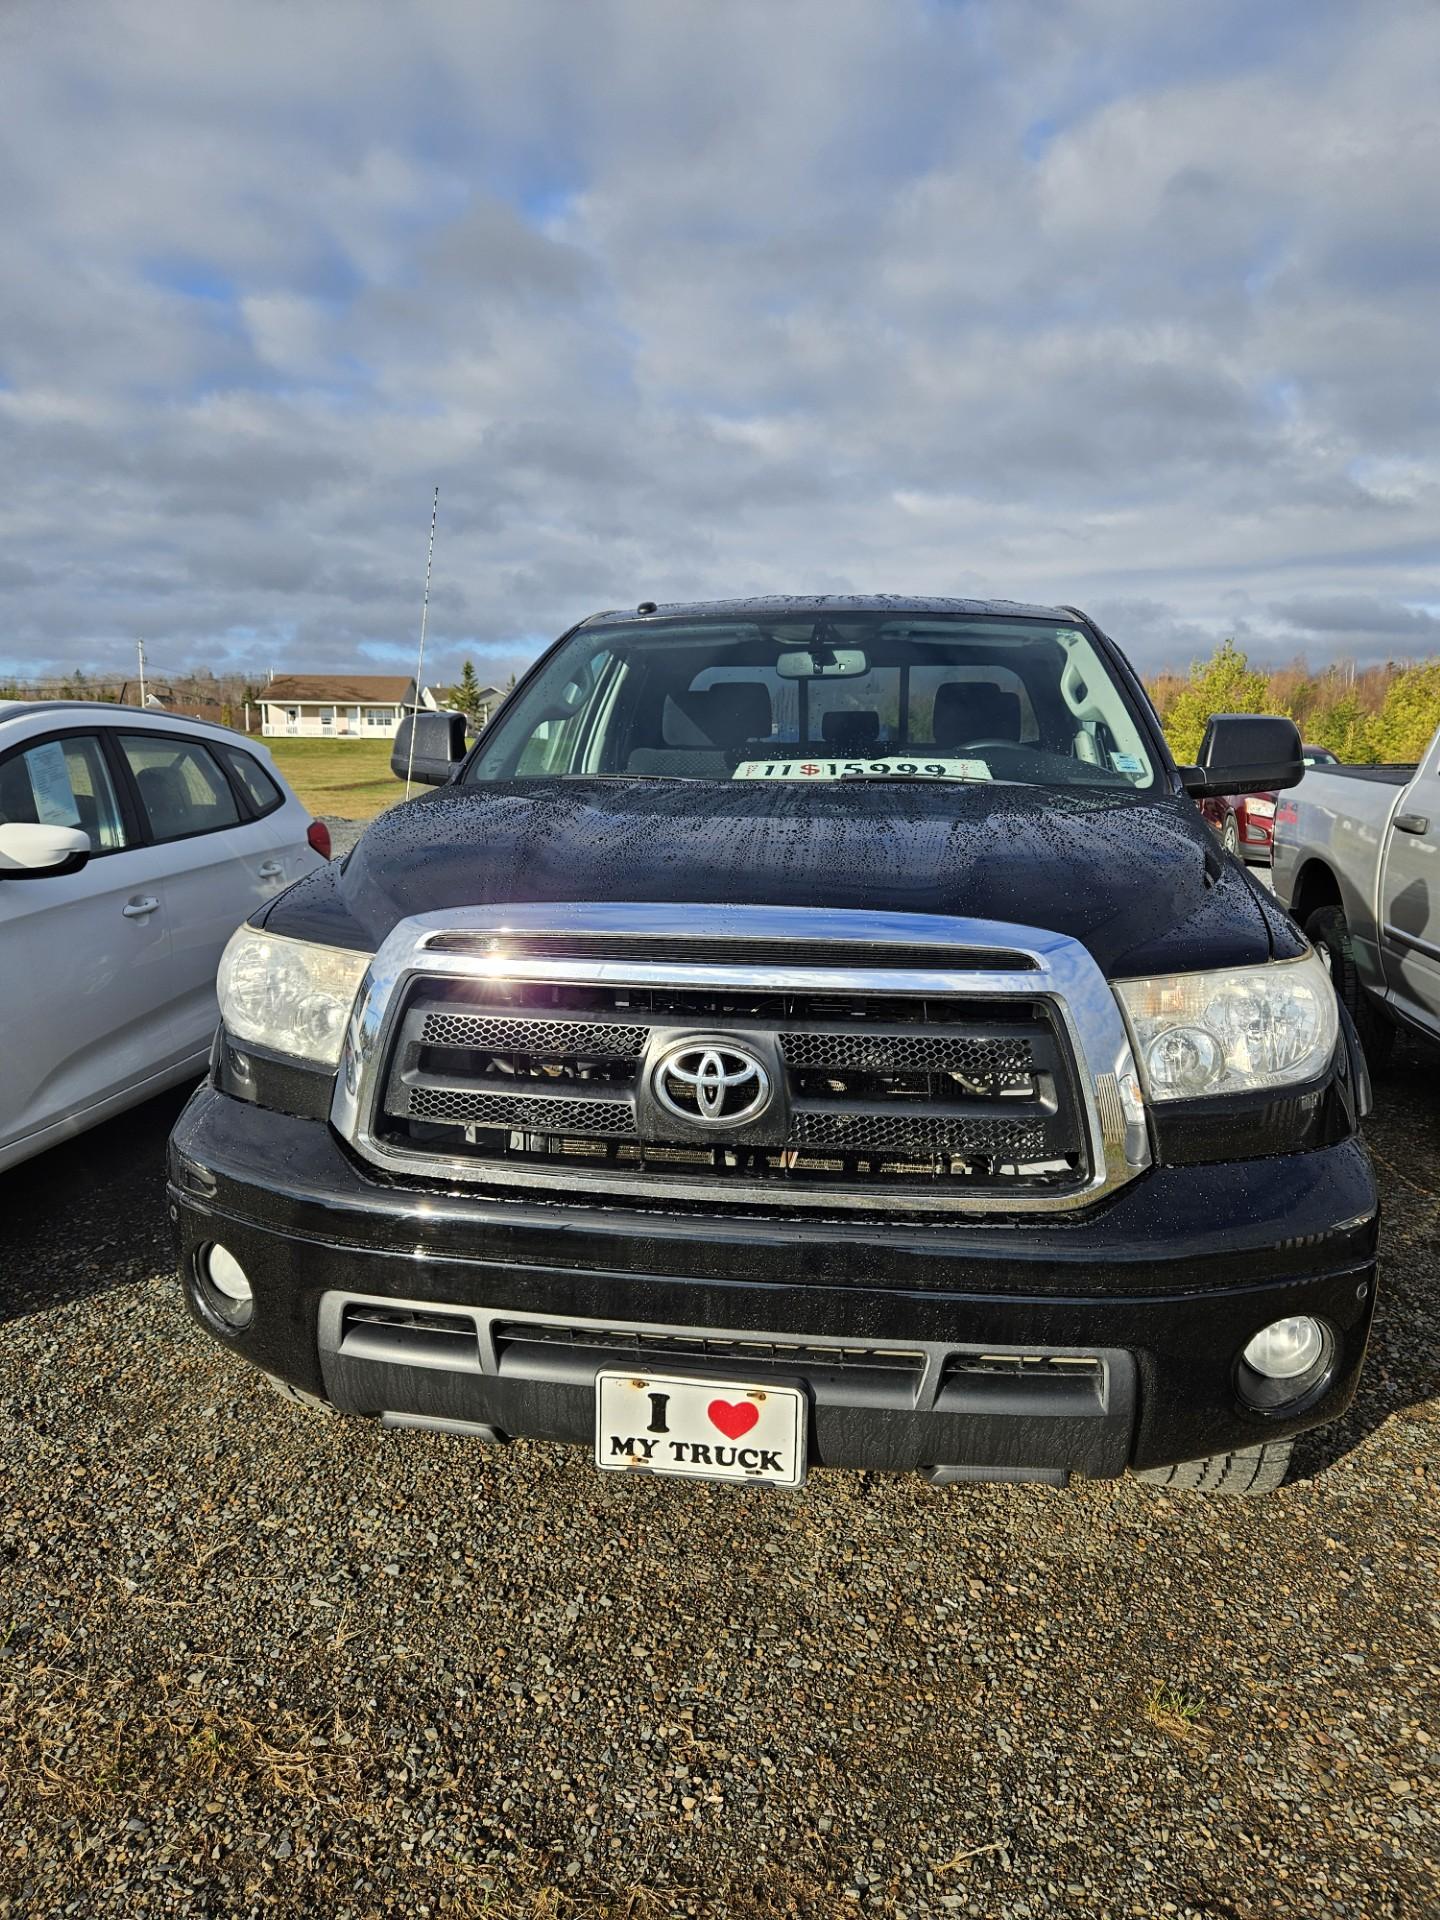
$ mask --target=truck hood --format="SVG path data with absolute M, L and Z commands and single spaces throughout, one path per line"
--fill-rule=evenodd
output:
M 1302 949 L 1286 919 L 1237 864 L 1226 860 L 1189 799 L 995 785 L 668 784 L 535 780 L 442 789 L 378 817 L 346 860 L 312 875 L 278 899 L 264 922 L 273 932 L 357 947 L 376 948 L 401 918 L 455 907 L 555 901 L 758 904 L 954 915 L 1050 928 L 1081 940 L 1110 977 L 1256 963 Z

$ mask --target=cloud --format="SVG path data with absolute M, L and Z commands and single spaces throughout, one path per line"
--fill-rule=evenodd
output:
M 1088 604 L 1144 666 L 1183 661 L 1232 631 L 1256 652 L 1373 657 L 1432 648 L 1440 487 L 1432 318 L 1440 288 L 1440 134 L 1431 91 L 1440 19 L 1421 1 L 1157 10 L 1134 0 L 797 0 L 713 8 L 640 0 L 308 4 L 108 0 L 56 10 L 25 0 L 0 15 L 0 184 L 8 219 L 0 279 L 1 671 L 124 666 L 141 636 L 181 663 L 309 669 L 403 659 L 415 640 L 432 485 L 442 487 L 430 643 L 439 673 L 517 659 L 592 607 L 765 589 L 980 591 Z

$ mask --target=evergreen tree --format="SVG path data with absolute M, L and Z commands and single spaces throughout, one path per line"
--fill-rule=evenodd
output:
M 1233 639 L 1225 639 L 1208 660 L 1192 662 L 1189 679 L 1177 692 L 1164 719 L 1165 733 L 1178 763 L 1194 764 L 1209 717 L 1218 713 L 1263 713 L 1270 711 L 1267 675 L 1249 667 L 1247 656 L 1237 648 Z
M 1420 760 L 1440 721 L 1440 658 L 1403 669 L 1390 681 L 1374 728 L 1375 742 L 1382 759 L 1392 763 L 1415 763 Z
M 450 709 L 464 713 L 472 724 L 479 725 L 484 704 L 481 697 L 483 689 L 471 661 L 467 658 L 463 663 L 461 676 L 458 683 L 441 691 L 445 703 Z

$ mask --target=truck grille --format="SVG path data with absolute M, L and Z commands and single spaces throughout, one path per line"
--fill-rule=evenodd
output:
M 850 1186 L 902 1195 L 943 1182 L 953 1192 L 1075 1189 L 1089 1175 L 1083 1119 L 1070 1052 L 1045 998 L 969 999 L 957 994 L 905 994 L 428 977 L 413 981 L 397 1021 L 374 1129 L 378 1142 L 441 1160 L 496 1165 L 605 1170 L 623 1200 L 626 1174 L 665 1179 L 676 1197 L 723 1198 L 724 1183 L 765 1186 L 782 1205 L 787 1189 Z M 643 1093 L 659 1047 L 695 1032 L 748 1042 L 779 1067 L 774 1136 L 686 1138 L 683 1126 L 667 1135 Z

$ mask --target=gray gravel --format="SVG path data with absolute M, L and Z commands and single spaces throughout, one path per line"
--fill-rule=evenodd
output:
M 352 849 L 369 823 L 336 817 L 322 816 L 323 822 L 330 830 L 332 846 L 332 857 L 339 858 Z
M 1440 1879 L 1437 1619 L 1440 1108 L 1434 1060 L 1406 1050 L 1382 1082 L 1373 1139 L 1386 1189 L 1389 1260 L 1372 1357 L 1358 1403 L 1343 1425 L 1305 1443 L 1301 1481 L 1259 1504 L 1192 1501 L 1124 1483 L 1069 1490 L 930 1488 L 913 1479 L 822 1473 L 798 1496 L 597 1476 L 579 1453 L 523 1442 L 505 1450 L 296 1414 L 201 1335 L 178 1305 L 158 1178 L 171 1098 L 0 1180 L 0 1915 L 419 1915 L 913 1915 L 1175 1915 L 1208 1920 L 1434 1916 Z

